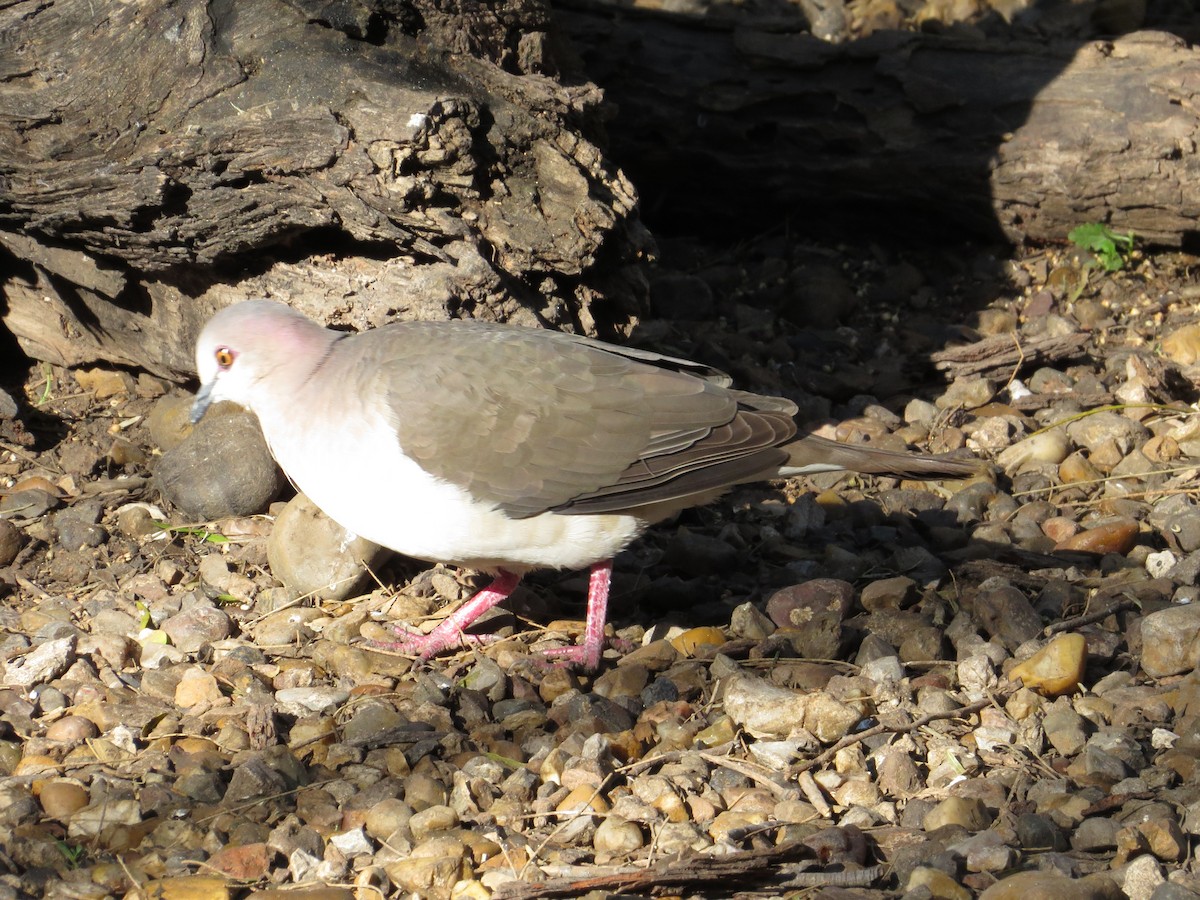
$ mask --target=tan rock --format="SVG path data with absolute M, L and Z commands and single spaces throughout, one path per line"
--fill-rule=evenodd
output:
M 65 779 L 53 779 L 33 783 L 34 793 L 48 817 L 65 822 L 72 814 L 86 806 L 90 801 L 89 791 L 79 783 Z
M 139 893 L 148 900 L 229 900 L 231 893 L 230 886 L 224 879 L 211 876 L 188 876 L 184 877 L 158 879 L 139 885 Z
M 223 696 L 216 678 L 200 667 L 192 667 L 185 671 L 176 689 L 175 696 L 175 701 L 178 706 L 187 709 L 204 704 L 211 705 L 221 701 Z
M 1020 873 L 1005 878 L 986 889 L 980 896 L 980 900 L 1038 900 L 1045 898 L 1056 900 L 1124 900 L 1125 895 L 1111 879 L 1103 875 L 1093 875 L 1078 880 L 1054 873 L 1033 871 Z
M 265 843 L 257 842 L 222 847 L 207 860 L 207 865 L 237 881 L 257 881 L 266 878 L 270 871 L 275 851 L 269 849 Z
M 89 370 L 76 370 L 74 374 L 75 380 L 83 390 L 91 392 L 98 399 L 105 399 L 123 393 L 128 393 L 132 390 L 133 384 L 132 377 L 125 373 L 97 368 Z
M 1200 360 L 1200 324 L 1190 324 L 1176 329 L 1162 339 L 1161 345 L 1163 353 L 1174 362 L 1187 366 L 1193 365 Z
M 686 657 L 694 657 L 705 647 L 720 647 L 728 641 L 722 629 L 714 627 L 696 627 L 688 630 L 670 640 L 671 645 L 677 652 Z
M 1125 519 L 1103 524 L 1076 534 L 1056 545 L 1056 550 L 1079 551 L 1101 554 L 1106 553 L 1124 554 L 1129 552 L 1137 538 L 1139 531 L 1138 523 L 1134 520 Z
M 1021 680 L 1024 687 L 1048 697 L 1059 696 L 1073 691 L 1082 679 L 1086 664 L 1086 639 L 1080 634 L 1065 634 L 1057 637 L 1031 657 L 1016 666 L 1007 674 L 1012 681 Z
M 922 824 L 925 831 L 929 832 L 948 825 L 957 825 L 973 832 L 982 831 L 990 825 L 992 818 L 982 801 L 977 798 L 948 797 L 928 812 L 925 816 Z
M 970 900 L 971 892 L 959 884 L 952 878 L 940 869 L 924 866 L 917 866 L 911 873 L 906 886 L 906 891 L 912 891 L 918 888 L 926 888 L 934 899 L 938 900 Z

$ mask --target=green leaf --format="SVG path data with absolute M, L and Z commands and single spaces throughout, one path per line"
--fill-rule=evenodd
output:
M 1068 239 L 1084 250 L 1090 251 L 1105 270 L 1111 272 L 1121 270 L 1128 264 L 1135 240 L 1133 231 L 1123 234 L 1114 231 L 1106 225 L 1099 223 L 1088 223 L 1077 227 L 1068 233 Z

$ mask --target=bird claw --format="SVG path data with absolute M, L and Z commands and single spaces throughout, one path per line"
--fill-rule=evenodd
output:
M 630 642 L 614 637 L 606 637 L 598 642 L 590 642 L 585 640 L 583 644 L 556 648 L 543 649 L 538 651 L 544 658 L 541 662 L 551 668 L 565 668 L 578 667 L 587 672 L 595 672 L 600 666 L 602 653 L 606 646 L 624 654 L 631 651 L 633 646 Z
M 441 625 L 428 634 L 422 634 L 396 625 L 393 629 L 399 640 L 395 641 L 371 641 L 372 645 L 381 649 L 406 655 L 415 655 L 424 661 L 446 650 L 461 649 L 483 646 L 495 640 L 497 636 L 488 634 L 479 635 L 469 634 L 456 629 L 444 629 Z
M 599 668 L 602 650 L 601 646 L 591 647 L 584 645 L 575 645 L 565 647 L 544 649 L 539 651 L 543 658 L 538 661 L 550 669 L 567 669 L 577 667 L 589 672 L 594 671 Z

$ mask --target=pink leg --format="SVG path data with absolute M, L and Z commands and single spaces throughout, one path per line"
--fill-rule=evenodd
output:
M 464 632 L 480 616 L 509 597 L 520 582 L 520 576 L 500 569 L 490 586 L 480 591 L 427 635 L 417 634 L 401 627 L 395 629 L 401 640 L 394 642 L 377 642 L 380 647 L 407 654 L 415 654 L 425 659 L 452 647 L 465 646 L 470 642 L 485 643 L 491 635 L 469 635 Z
M 612 559 L 593 565 L 590 573 L 587 612 L 583 645 L 549 650 L 545 654 L 571 664 L 578 665 L 586 671 L 593 671 L 599 668 L 602 653 L 605 643 L 604 632 L 607 614 L 607 607 L 612 571 Z

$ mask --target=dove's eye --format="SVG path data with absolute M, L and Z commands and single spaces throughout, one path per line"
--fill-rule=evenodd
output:
M 218 347 L 214 353 L 214 357 L 218 365 L 222 369 L 228 369 L 233 363 L 235 356 L 234 352 L 229 347 Z

